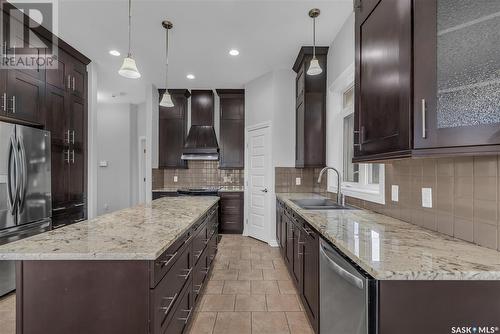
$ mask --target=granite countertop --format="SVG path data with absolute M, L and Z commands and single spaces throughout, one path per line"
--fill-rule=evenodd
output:
M 277 193 L 277 197 L 315 228 L 323 237 L 331 242 L 347 256 L 375 278 L 382 280 L 500 280 L 500 252 L 482 247 L 392 218 L 366 210 L 304 210 L 289 200 L 307 198 L 323 198 L 319 195 L 310 193 Z
M 243 192 L 244 190 L 244 186 L 221 186 L 218 191 L 221 192 Z M 177 192 L 178 189 L 183 187 L 172 188 L 174 187 L 166 187 L 164 188 L 160 188 L 152 190 L 152 192 Z
M 218 197 L 202 196 L 188 197 L 168 197 L 155 200 L 149 206 L 141 205 L 107 214 L 92 219 L 0 246 L 0 260 L 154 260 L 160 255 L 181 235 L 186 231 L 218 201 Z

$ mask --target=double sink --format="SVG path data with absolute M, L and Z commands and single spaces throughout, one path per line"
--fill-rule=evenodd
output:
M 356 208 L 344 205 L 341 205 L 330 199 L 322 198 L 311 198 L 307 199 L 292 199 L 290 200 L 301 208 L 307 210 L 351 210 Z

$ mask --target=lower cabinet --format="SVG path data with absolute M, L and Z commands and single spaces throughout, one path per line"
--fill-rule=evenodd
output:
M 152 266 L 152 277 L 150 293 L 150 334 L 183 334 L 192 317 L 195 305 L 199 302 L 200 296 L 207 282 L 207 278 L 217 251 L 218 206 L 214 206 L 209 211 L 206 216 L 169 247 L 155 262 Z
M 220 221 L 219 232 L 227 234 L 243 234 L 244 206 L 244 192 L 219 192 L 220 202 Z
M 278 200 L 276 204 L 277 206 L 277 237 L 280 250 L 287 268 L 298 291 L 313 330 L 318 333 L 319 327 L 319 235 L 302 219 L 282 202 Z

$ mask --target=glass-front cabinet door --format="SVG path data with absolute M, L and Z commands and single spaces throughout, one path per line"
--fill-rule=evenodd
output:
M 488 151 L 487 145 L 500 145 L 500 0 L 430 0 L 414 2 L 414 147 L 417 149 L 474 146 L 480 151 Z

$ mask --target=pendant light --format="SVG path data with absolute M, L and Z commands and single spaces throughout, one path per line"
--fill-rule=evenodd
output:
M 318 8 L 314 8 L 309 11 L 309 15 L 313 20 L 313 57 L 310 63 L 309 67 L 307 71 L 307 74 L 312 76 L 314 75 L 318 75 L 322 73 L 322 69 L 317 58 L 316 59 L 315 49 L 316 45 L 315 40 L 315 24 L 316 16 L 317 18 L 320 14 L 320 10 Z
M 173 24 L 169 21 L 166 20 L 162 22 L 162 26 L 166 29 L 166 62 L 165 83 L 165 91 L 160 102 L 160 106 L 167 107 L 173 107 L 174 105 L 171 96 L 168 91 L 168 49 L 169 41 L 168 37 L 169 33 L 169 30 L 173 28 Z
M 122 65 L 118 72 L 122 76 L 128 78 L 136 79 L 141 77 L 141 75 L 137 68 L 136 61 L 132 58 L 131 49 L 131 0 L 129 0 L 128 7 L 129 14 L 128 21 L 128 52 L 127 57 L 125 57 Z

